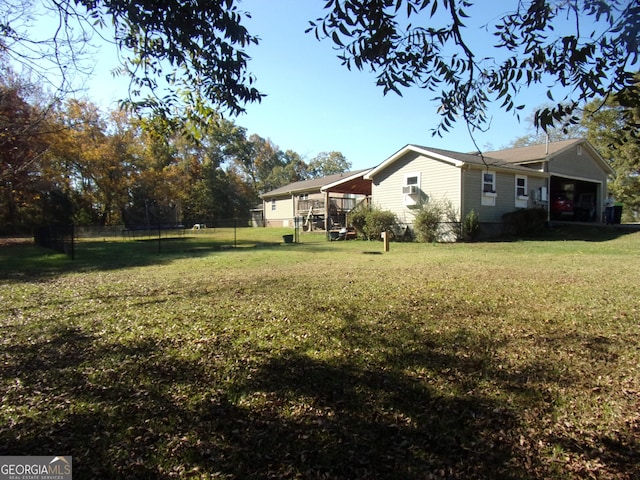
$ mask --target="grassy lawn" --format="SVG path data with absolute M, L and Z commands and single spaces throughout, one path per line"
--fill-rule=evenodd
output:
M 373 478 L 630 479 L 640 476 L 640 300 L 638 294 L 640 234 L 606 229 L 590 231 L 590 241 L 579 241 L 573 230 L 555 230 L 546 240 L 467 244 L 391 244 L 391 252 L 383 254 L 381 242 L 325 242 L 323 236 L 302 235 L 302 244 L 282 244 L 282 230 L 256 229 L 232 249 L 212 232 L 164 242 L 159 253 L 153 241 L 81 241 L 74 261 L 25 244 L 0 247 L 0 455 L 72 455 L 76 478 L 246 478 L 363 479 Z

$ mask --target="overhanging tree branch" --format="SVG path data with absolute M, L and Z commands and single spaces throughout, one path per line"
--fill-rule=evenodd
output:
M 587 0 L 556 2 L 543 0 L 517 1 L 515 11 L 502 14 L 491 30 L 499 42 L 482 56 L 483 46 L 467 43 L 464 35 L 470 31 L 461 20 L 469 15 L 474 2 L 461 0 L 332 0 L 326 3 L 326 16 L 310 23 L 310 29 L 320 39 L 329 39 L 340 52 L 339 57 L 346 66 L 362 69 L 368 66 L 377 74 L 377 84 L 383 86 L 385 94 L 391 91 L 401 94 L 401 89 L 416 86 L 432 91 L 441 90 L 435 98 L 439 104 L 440 123 L 432 133 L 442 135 L 460 118 L 473 130 L 486 130 L 491 121 L 487 114 L 490 102 L 498 102 L 503 110 L 517 113 L 524 107 L 516 103 L 520 88 L 548 83 L 557 85 L 569 92 L 553 107 L 539 111 L 535 117 L 536 125 L 544 129 L 558 123 L 566 125 L 577 121 L 576 108 L 591 99 L 622 91 L 633 83 L 633 75 L 638 67 L 638 30 L 640 23 L 639 1 L 615 0 L 606 2 Z

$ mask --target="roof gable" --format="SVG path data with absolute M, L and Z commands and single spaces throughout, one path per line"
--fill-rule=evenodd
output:
M 591 155 L 607 175 L 615 173 L 610 165 L 606 162 L 590 142 L 584 139 L 570 139 L 568 140 L 560 141 L 515 148 L 506 149 L 485 154 L 513 164 L 522 165 L 535 162 L 552 162 L 554 158 L 559 156 L 568 150 L 579 145 L 588 150 Z

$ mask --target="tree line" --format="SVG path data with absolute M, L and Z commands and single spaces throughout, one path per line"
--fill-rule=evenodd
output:
M 346 171 L 352 166 L 340 152 L 323 152 L 308 161 L 295 151 L 281 149 L 269 140 L 255 134 L 248 135 L 246 129 L 220 116 L 185 135 L 185 128 L 178 128 L 161 116 L 139 117 L 123 109 L 104 111 L 88 100 L 70 98 L 54 102 L 29 82 L 11 75 L 4 69 L 0 81 L 0 234 L 29 233 L 34 226 L 44 224 L 155 226 L 159 224 L 190 225 L 197 223 L 214 224 L 221 219 L 246 218 L 251 208 L 258 203 L 260 194 L 292 182 Z
M 68 0 L 35 2 L 0 0 L 0 103 L 0 228 L 3 232 L 22 231 L 46 219 L 81 224 L 148 223 L 167 218 L 186 223 L 240 215 L 257 201 L 259 193 L 289 182 L 346 169 L 347 161 L 338 152 L 324 153 L 308 163 L 293 151 L 286 151 L 224 119 L 219 113 L 235 115 L 248 103 L 260 101 L 264 94 L 256 89 L 246 48 L 260 42 L 245 26 L 250 15 L 238 0 L 169 0 L 153 5 L 141 0 Z M 481 16 L 482 3 L 465 0 L 332 0 L 324 2 L 322 17 L 309 21 L 307 32 L 336 47 L 338 60 L 348 69 L 371 69 L 384 92 L 402 93 L 406 88 L 420 88 L 436 102 L 434 113 L 441 119 L 433 134 L 444 135 L 458 120 L 466 124 L 471 134 L 491 128 L 490 106 L 495 105 L 518 116 L 523 108 L 518 95 L 522 88 L 544 84 L 551 104 L 538 108 L 531 123 L 551 135 L 556 124 L 567 130 L 578 123 L 617 173 L 611 187 L 618 198 L 638 217 L 640 103 L 638 26 L 640 17 L 640 2 L 627 0 L 555 2 L 547 0 L 507 1 L 488 24 L 473 28 L 474 18 Z M 103 112 L 86 100 L 46 101 L 38 88 L 15 79 L 6 65 L 19 66 L 60 99 L 73 98 L 74 76 L 87 76 L 93 35 L 110 42 L 120 55 L 118 73 L 131 81 L 121 104 L 129 109 Z M 47 35 L 33 21 L 45 14 L 55 28 Z M 496 42 L 472 42 L 478 31 L 488 32 Z
M 132 228 L 168 225 L 214 224 L 223 219 L 246 218 L 259 201 L 260 194 L 293 182 L 348 171 L 352 165 L 340 152 L 322 152 L 309 161 L 293 150 L 283 150 L 269 140 L 255 134 L 248 135 L 246 129 L 220 116 L 206 125 L 190 126 L 190 135 L 162 116 L 140 117 L 122 108 L 104 112 L 89 100 L 69 98 L 63 101 L 51 100 L 37 87 L 4 68 L 0 77 L 0 234 L 30 233 L 35 226 L 44 224 L 125 225 Z M 634 131 L 628 128 L 630 116 L 637 122 L 640 113 L 615 95 L 606 102 L 595 101 L 585 107 L 581 120 L 570 128 L 536 132 L 514 140 L 511 146 L 522 146 L 543 142 L 546 134 L 551 141 L 580 136 L 588 139 L 616 171 L 609 188 L 625 206 L 624 215 L 627 222 L 640 219 L 640 143 Z

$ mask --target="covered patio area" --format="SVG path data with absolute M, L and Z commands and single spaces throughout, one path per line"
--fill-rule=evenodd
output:
M 363 202 L 368 203 L 370 201 L 372 189 L 372 180 L 363 178 L 368 171 L 364 171 L 329 184 L 322 187 L 321 191 L 324 195 L 325 199 L 324 203 L 325 207 L 324 217 L 325 221 L 325 227 L 328 239 L 344 239 L 348 238 L 348 228 L 347 219 L 348 213 Z

